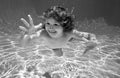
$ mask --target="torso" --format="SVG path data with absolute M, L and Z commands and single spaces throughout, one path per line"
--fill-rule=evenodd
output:
M 64 48 L 68 45 L 66 45 L 67 43 L 71 38 L 71 34 L 70 33 L 63 36 L 63 37 L 55 39 L 50 37 L 48 33 L 44 30 L 41 32 L 41 34 L 44 40 L 46 46 L 47 46 L 52 49 L 59 48 Z

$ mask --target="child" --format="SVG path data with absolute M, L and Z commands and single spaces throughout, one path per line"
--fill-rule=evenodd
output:
M 62 48 L 64 48 L 66 46 L 67 42 L 68 42 L 73 38 L 78 39 L 82 39 L 86 41 L 93 40 L 90 38 L 94 38 L 96 37 L 92 34 L 91 34 L 84 32 L 80 32 L 76 30 L 75 31 L 74 19 L 72 15 L 73 14 L 68 13 L 66 9 L 62 7 L 58 6 L 53 6 L 55 7 L 50 8 L 43 13 L 44 23 L 42 24 L 41 22 L 39 25 L 35 25 L 34 26 L 33 21 L 30 15 L 28 15 L 30 22 L 29 24 L 25 19 L 21 18 L 22 22 L 28 27 L 26 28 L 22 26 L 19 26 L 19 27 L 24 33 L 23 38 L 24 36 L 23 41 L 23 43 L 26 44 L 29 39 L 39 38 L 43 38 L 41 39 L 45 40 L 45 45 L 52 49 L 53 50 L 55 55 L 57 56 L 61 56 L 63 55 Z

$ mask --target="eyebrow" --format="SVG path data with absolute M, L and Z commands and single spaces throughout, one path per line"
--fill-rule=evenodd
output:
M 55 23 L 52 25 L 56 24 L 61 25 L 59 23 Z M 47 22 L 44 23 L 51 23 L 47 21 Z
M 61 25 L 58 23 L 53 23 L 56 24 Z

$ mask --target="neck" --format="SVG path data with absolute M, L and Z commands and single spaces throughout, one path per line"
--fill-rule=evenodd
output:
M 67 34 L 64 33 L 62 34 L 57 37 L 52 37 L 55 39 L 59 39 L 66 38 Z

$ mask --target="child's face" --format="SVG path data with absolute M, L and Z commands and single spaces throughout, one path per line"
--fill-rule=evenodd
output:
M 47 19 L 46 18 L 45 27 L 45 28 L 49 35 L 53 38 L 58 38 L 62 36 L 63 34 L 63 27 L 55 20 L 51 18 Z

